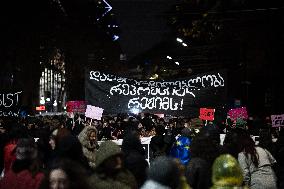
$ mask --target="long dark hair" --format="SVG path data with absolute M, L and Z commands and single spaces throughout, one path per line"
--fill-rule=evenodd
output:
M 87 181 L 88 175 L 86 169 L 79 164 L 78 162 L 68 159 L 58 159 L 53 162 L 49 171 L 45 178 L 41 184 L 40 189 L 49 189 L 50 181 L 49 179 L 50 175 L 51 172 L 56 169 L 60 169 L 65 172 L 69 181 L 69 189 L 78 189 L 76 188 L 86 189 L 90 188 Z
M 259 132 L 259 142 L 258 146 L 259 146 L 263 148 L 268 150 L 268 151 L 273 153 L 274 156 L 274 148 L 272 140 L 272 136 L 270 130 L 266 129 L 261 129 Z
M 136 152 L 144 156 L 146 152 L 145 151 L 141 142 L 139 138 L 139 134 L 137 132 L 133 131 L 128 133 L 124 136 L 122 144 L 121 149 L 127 157 L 131 152 Z
M 243 151 L 245 155 L 248 159 L 249 154 L 251 157 L 251 159 L 254 165 L 257 167 L 259 163 L 259 160 L 257 152 L 256 153 L 255 143 L 248 132 L 249 131 L 247 131 L 243 129 L 238 128 L 231 130 L 226 136 L 224 142 L 224 152 L 222 153 L 228 153 L 232 155 L 236 158 L 238 158 L 238 154 Z
M 239 150 L 240 150 L 244 152 L 246 157 L 248 158 L 249 154 L 250 156 L 252 161 L 255 166 L 258 167 L 259 163 L 259 157 L 255 147 L 255 143 L 253 139 L 250 137 L 249 133 L 244 130 L 245 131 L 239 132 Z

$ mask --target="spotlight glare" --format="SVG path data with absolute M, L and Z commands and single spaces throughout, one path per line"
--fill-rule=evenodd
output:
M 140 113 L 140 110 L 137 108 L 133 108 L 130 110 L 133 114 L 137 114 L 136 115 Z
M 176 38 L 177 41 L 181 43 L 183 42 L 183 40 L 179 38 Z
M 166 56 L 168 57 L 166 58 L 171 60 L 173 58 L 170 56 Z
M 182 43 L 183 46 L 187 47 L 188 45 L 186 43 Z
M 181 64 L 179 62 L 175 62 L 176 66 L 177 65 Z

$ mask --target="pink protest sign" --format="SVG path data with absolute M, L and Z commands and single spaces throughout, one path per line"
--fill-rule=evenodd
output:
M 272 127 L 280 127 L 284 126 L 284 114 L 280 115 L 271 115 Z
M 80 113 L 84 113 L 86 109 L 86 102 L 84 101 L 69 101 L 66 103 L 67 107 L 67 112 Z
M 235 121 L 239 118 L 244 119 L 248 119 L 248 115 L 246 107 L 240 107 L 242 108 L 237 108 L 229 110 L 228 115 L 229 116 L 231 120 Z
M 153 114 L 159 117 L 160 118 L 164 118 L 165 117 L 164 114 Z

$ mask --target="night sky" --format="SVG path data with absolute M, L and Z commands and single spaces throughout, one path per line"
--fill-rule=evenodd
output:
M 234 99 L 241 99 L 249 108 L 250 112 L 260 115 L 272 113 L 283 113 L 283 95 L 284 89 L 281 66 L 284 61 L 282 48 L 284 44 L 284 5 L 282 1 L 191 1 L 187 4 L 182 1 L 171 0 L 166 3 L 160 0 L 138 0 L 134 1 L 126 0 L 115 0 L 107 2 L 112 6 L 112 10 L 98 20 L 105 10 L 102 4 L 97 1 L 81 0 L 69 0 L 55 1 L 47 0 L 40 3 L 39 9 L 35 9 L 23 2 L 16 5 L 11 2 L 1 8 L 7 10 L 2 12 L 1 41 L 0 59 L 1 63 L 0 77 L 1 91 L 10 90 L 25 89 L 23 104 L 31 108 L 38 103 L 38 82 L 41 71 L 40 61 L 46 61 L 51 50 L 55 48 L 60 48 L 66 57 L 67 87 L 67 95 L 69 100 L 84 99 L 84 71 L 86 67 L 123 75 L 129 75 L 129 68 L 136 68 L 139 64 L 143 69 L 142 75 L 150 75 L 157 72 L 163 78 L 177 77 L 185 77 L 191 74 L 196 74 L 223 68 L 228 70 L 229 76 L 228 97 L 227 104 L 233 103 Z M 184 41 L 189 44 L 187 48 L 183 48 L 176 40 L 177 37 L 183 37 Z M 181 63 L 179 67 L 165 57 L 169 55 Z M 126 55 L 126 60 L 119 59 L 121 54 Z M 186 34 L 182 28 L 189 29 Z M 218 27 L 218 31 L 211 27 Z M 117 40 L 112 37 L 119 36 Z M 204 13 L 208 14 L 205 19 Z M 119 27 L 108 27 L 115 25 Z M 39 10 L 33 14 L 34 10 Z M 163 70 L 168 70 L 164 74 Z

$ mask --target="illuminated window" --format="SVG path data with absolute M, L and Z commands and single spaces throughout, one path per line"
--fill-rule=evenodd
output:
M 49 111 L 55 112 L 60 111 L 62 111 L 66 101 L 65 80 L 65 59 L 63 54 L 59 49 L 55 49 L 47 63 L 42 63 L 40 64 L 44 66 L 43 69 L 39 83 L 40 85 L 39 90 L 39 99 L 41 99 L 41 102 L 45 102 L 46 110 Z M 56 106 L 53 105 L 56 104 Z

